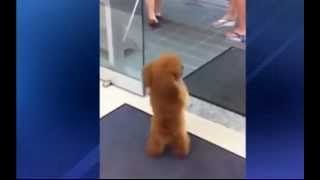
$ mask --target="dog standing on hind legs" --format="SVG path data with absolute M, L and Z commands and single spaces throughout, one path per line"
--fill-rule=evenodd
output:
M 175 155 L 179 158 L 184 158 L 189 154 L 190 148 L 190 138 L 186 130 L 185 114 L 188 98 L 189 97 L 187 88 L 182 79 L 183 66 L 182 66 L 180 58 L 174 54 L 162 54 L 159 59 L 155 60 L 144 67 L 143 76 L 145 87 L 149 89 L 151 106 L 154 114 L 151 121 L 150 133 L 146 145 L 146 152 L 149 156 L 154 157 L 160 156 L 166 148 L 170 148 Z

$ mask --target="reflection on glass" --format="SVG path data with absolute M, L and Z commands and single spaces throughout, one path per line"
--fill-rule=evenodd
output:
M 100 41 L 101 53 L 101 65 L 108 68 L 116 71 L 136 79 L 141 79 L 141 72 L 143 65 L 143 53 L 142 28 L 141 3 L 135 3 L 140 1 L 124 0 L 120 1 L 116 0 L 102 0 L 100 6 L 100 28 L 101 36 Z
M 241 44 L 228 41 L 224 36 L 225 28 L 216 28 L 212 26 L 212 22 L 213 22 L 224 16 L 228 6 L 228 0 L 162 0 L 160 14 L 161 12 L 160 26 L 156 29 L 149 27 L 148 21 L 149 15 L 147 8 L 145 14 L 147 18 L 145 18 L 144 28 L 145 34 L 144 38 L 145 48 L 145 57 L 146 63 L 158 57 L 162 52 L 173 52 L 178 54 L 182 59 L 185 69 L 184 76 L 186 76 L 214 58 L 232 46 L 241 46 Z

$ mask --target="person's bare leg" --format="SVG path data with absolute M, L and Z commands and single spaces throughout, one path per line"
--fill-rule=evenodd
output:
M 161 6 L 162 2 L 161 1 L 163 0 L 155 0 L 155 12 L 156 16 L 161 17 L 162 16 L 162 12 L 161 11 L 162 7 Z
M 246 35 L 246 0 L 235 0 L 239 19 L 239 23 L 238 27 L 233 31 L 235 32 L 242 35 Z
M 231 27 L 235 25 L 235 21 L 237 20 L 237 10 L 235 0 L 229 0 L 228 8 L 224 16 L 219 19 L 211 24 L 213 24 L 213 26 L 218 27 L 227 26 Z M 230 22 L 227 22 L 228 21 Z
M 239 21 L 238 26 L 234 30 L 230 32 L 226 32 L 225 35 L 228 38 L 238 41 L 243 41 L 243 37 L 245 40 L 246 34 L 246 0 L 233 0 L 235 1 L 235 5 L 238 16 Z
M 230 0 L 229 8 L 227 14 L 227 18 L 228 16 L 229 20 L 236 20 L 237 18 L 237 10 L 235 1 L 237 0 Z
M 157 20 L 155 12 L 155 0 L 145 0 L 146 6 L 147 4 L 148 17 L 149 21 L 153 21 L 157 22 Z

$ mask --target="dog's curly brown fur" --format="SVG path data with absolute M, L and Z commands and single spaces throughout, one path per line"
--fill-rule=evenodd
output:
M 150 92 L 150 101 L 154 114 L 151 120 L 150 134 L 147 141 L 146 150 L 147 154 L 153 157 L 161 155 L 164 151 L 166 147 L 170 147 L 176 156 L 182 158 L 188 155 L 190 148 L 190 140 L 186 130 L 184 110 L 186 108 L 188 96 L 188 91 L 182 79 L 182 75 L 183 67 L 179 57 L 174 54 L 162 54 L 160 58 L 145 66 L 143 72 L 143 78 L 145 86 Z

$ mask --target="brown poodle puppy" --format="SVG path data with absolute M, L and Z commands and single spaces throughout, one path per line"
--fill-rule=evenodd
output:
M 145 66 L 143 72 L 143 78 L 145 87 L 149 89 L 151 106 L 154 114 L 151 120 L 151 124 L 150 133 L 147 141 L 146 152 L 149 156 L 153 157 L 161 155 L 164 151 L 166 147 L 170 147 L 175 155 L 180 158 L 187 156 L 190 150 L 190 140 L 186 130 L 184 109 L 186 108 L 188 97 L 188 91 L 182 79 L 183 66 L 182 65 L 179 57 L 173 54 L 162 54 L 160 58 Z

